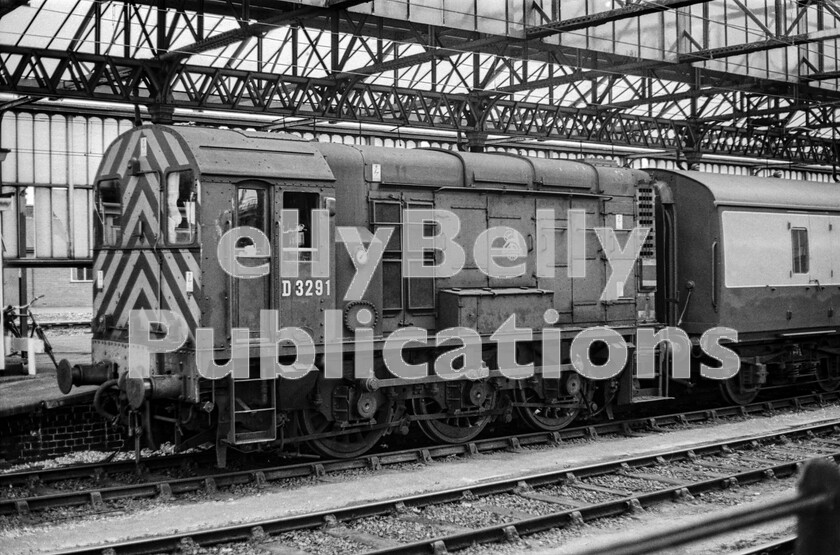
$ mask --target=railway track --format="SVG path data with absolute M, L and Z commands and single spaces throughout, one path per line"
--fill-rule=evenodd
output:
M 71 320 L 59 320 L 57 321 L 47 321 L 43 322 L 39 321 L 39 325 L 43 328 L 73 328 L 90 327 L 90 320 L 85 321 Z
M 689 500 L 698 494 L 725 490 L 796 475 L 801 465 L 809 459 L 820 457 L 836 462 L 840 459 L 840 418 L 777 432 L 699 445 L 607 462 L 483 483 L 384 501 L 348 506 L 331 510 L 231 526 L 83 548 L 66 552 L 133 554 L 168 552 L 195 546 L 205 547 L 244 542 L 275 549 L 295 549 L 287 533 L 326 535 L 352 542 L 361 550 L 373 549 L 368 553 L 442 553 L 493 542 L 518 542 L 522 537 L 554 529 L 571 527 L 597 520 L 641 511 L 666 502 Z M 386 534 L 376 535 L 377 531 L 387 532 L 406 522 L 419 523 L 432 530 L 421 533 L 414 540 L 397 542 Z M 458 524 L 448 523 L 446 515 L 459 514 Z M 464 517 L 474 519 L 476 526 L 464 525 Z
M 252 485 L 260 487 L 269 483 L 350 470 L 367 469 L 376 470 L 385 466 L 410 463 L 426 463 L 454 455 L 463 456 L 536 446 L 559 445 L 565 441 L 577 439 L 594 439 L 602 435 L 629 435 L 656 432 L 670 426 L 707 422 L 730 417 L 748 416 L 773 411 L 804 409 L 840 401 L 840 393 L 804 395 L 741 406 L 734 406 L 599 423 L 566 429 L 552 433 L 539 432 L 481 439 L 461 445 L 440 445 L 377 453 L 354 459 L 308 461 L 235 470 L 210 469 L 207 464 L 196 464 L 195 455 L 177 455 L 143 460 L 139 468 L 131 461 L 100 463 L 0 474 L 0 515 L 24 515 L 56 508 L 87 507 L 95 511 L 106 510 L 106 503 L 125 499 L 160 498 L 165 500 L 182 495 L 205 492 L 210 493 L 235 486 Z M 187 477 L 166 476 L 159 473 L 181 469 L 192 473 L 197 467 L 206 470 Z M 82 487 L 60 489 L 51 487 L 69 480 L 80 481 Z M 129 482 L 113 484 L 115 480 L 128 477 Z M 35 489 L 46 493 L 30 495 Z
M 787 536 L 777 540 L 743 550 L 733 555 L 791 555 L 795 552 L 796 544 L 796 536 Z

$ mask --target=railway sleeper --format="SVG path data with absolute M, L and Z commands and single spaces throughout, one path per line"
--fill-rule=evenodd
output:
M 268 540 L 270 536 L 267 534 L 262 526 L 255 526 L 251 528 L 251 541 L 255 543 L 262 543 Z
M 358 544 L 375 549 L 384 549 L 398 547 L 400 544 L 390 539 L 343 526 L 338 525 L 324 530 L 324 534 L 337 538 L 346 539 Z
M 687 481 L 649 473 L 641 473 L 626 471 L 621 471 L 621 475 L 628 477 L 642 480 L 658 482 L 666 484 L 682 486 L 687 485 Z
M 583 508 L 592 505 L 592 504 L 571 497 L 546 494 L 538 492 L 522 492 L 518 494 L 524 498 L 545 502 L 572 508 Z
M 103 498 L 101 492 L 97 491 L 91 491 L 90 494 L 90 500 L 91 508 L 96 512 L 100 511 L 104 509 L 104 503 Z
M 519 541 L 520 537 L 517 530 L 515 526 L 509 525 L 504 528 L 503 531 L 506 541 L 513 543 Z
M 18 500 L 14 502 L 18 514 L 22 516 L 30 514 L 30 508 L 28 502 L 25 500 Z
M 159 483 L 158 486 L 158 499 L 162 501 L 168 501 L 172 499 L 173 495 L 172 489 L 169 483 Z
M 534 515 L 533 514 L 514 508 L 501 506 L 486 502 L 475 504 L 475 507 L 483 511 L 484 511 L 499 515 L 512 517 L 521 520 L 526 519 Z

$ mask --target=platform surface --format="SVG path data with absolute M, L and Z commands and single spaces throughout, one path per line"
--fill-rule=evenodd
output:
M 52 408 L 68 404 L 90 402 L 97 386 L 76 387 L 67 395 L 62 394 L 57 385 L 55 368 L 46 353 L 36 355 L 37 370 L 35 376 L 12 376 L 0 378 L 0 418 L 43 408 Z M 62 335 L 47 329 L 47 337 L 52 345 L 56 360 L 66 358 L 73 364 L 90 363 L 91 334 Z

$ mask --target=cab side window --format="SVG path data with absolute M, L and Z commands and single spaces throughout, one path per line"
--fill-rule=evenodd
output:
M 300 261 L 308 261 L 312 259 L 312 253 L 317 243 L 315 233 L 313 216 L 312 211 L 319 208 L 319 194 L 315 193 L 292 191 L 283 192 L 283 208 L 289 210 L 296 210 L 298 216 L 296 229 L 283 229 L 284 248 L 298 251 Z
M 122 192 L 119 180 L 114 179 L 100 181 L 96 186 L 96 218 L 98 242 L 103 246 L 119 246 L 122 241 Z
M 166 209 L 167 215 L 166 240 L 169 245 L 185 245 L 194 243 L 196 238 L 197 220 L 197 208 L 198 186 L 192 170 L 168 173 L 166 185 Z

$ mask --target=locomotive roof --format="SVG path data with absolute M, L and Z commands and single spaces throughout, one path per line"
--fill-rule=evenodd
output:
M 555 188 L 595 193 L 608 190 L 612 193 L 623 191 L 638 181 L 646 181 L 648 176 L 638 171 L 601 162 L 535 158 L 503 153 L 463 153 L 442 149 L 405 149 L 312 142 L 289 134 L 234 130 L 189 126 L 143 126 L 127 133 L 125 137 L 144 129 L 177 134 L 194 157 L 201 173 L 205 175 L 232 175 L 257 178 L 273 178 L 320 181 L 336 181 L 334 160 L 328 163 L 328 158 L 353 151 L 363 154 L 364 165 L 381 164 L 381 182 L 390 185 L 418 185 L 428 187 L 501 187 L 514 189 Z
M 678 188 L 681 180 L 688 180 L 705 187 L 712 195 L 717 206 L 765 207 L 810 210 L 840 210 L 840 184 L 826 183 L 751 176 L 737 176 L 690 171 L 656 169 L 649 172 L 655 176 L 671 182 Z M 676 179 L 668 179 L 669 174 Z
M 239 175 L 257 178 L 261 177 L 312 180 L 335 180 L 334 175 L 323 156 L 312 143 L 288 134 L 279 133 L 254 132 L 235 130 L 222 130 L 204 127 L 182 126 L 168 127 L 179 134 L 188 144 L 197 162 L 202 174 L 229 175 Z
M 404 149 L 356 145 L 345 147 L 354 149 L 364 154 L 367 163 L 380 163 L 382 168 L 382 182 L 391 185 L 422 185 L 432 187 L 503 187 L 527 189 L 535 186 L 568 188 L 589 191 L 598 191 L 600 177 L 598 169 L 590 164 L 571 160 L 531 158 L 520 155 L 496 152 L 490 153 L 472 153 L 436 148 Z

